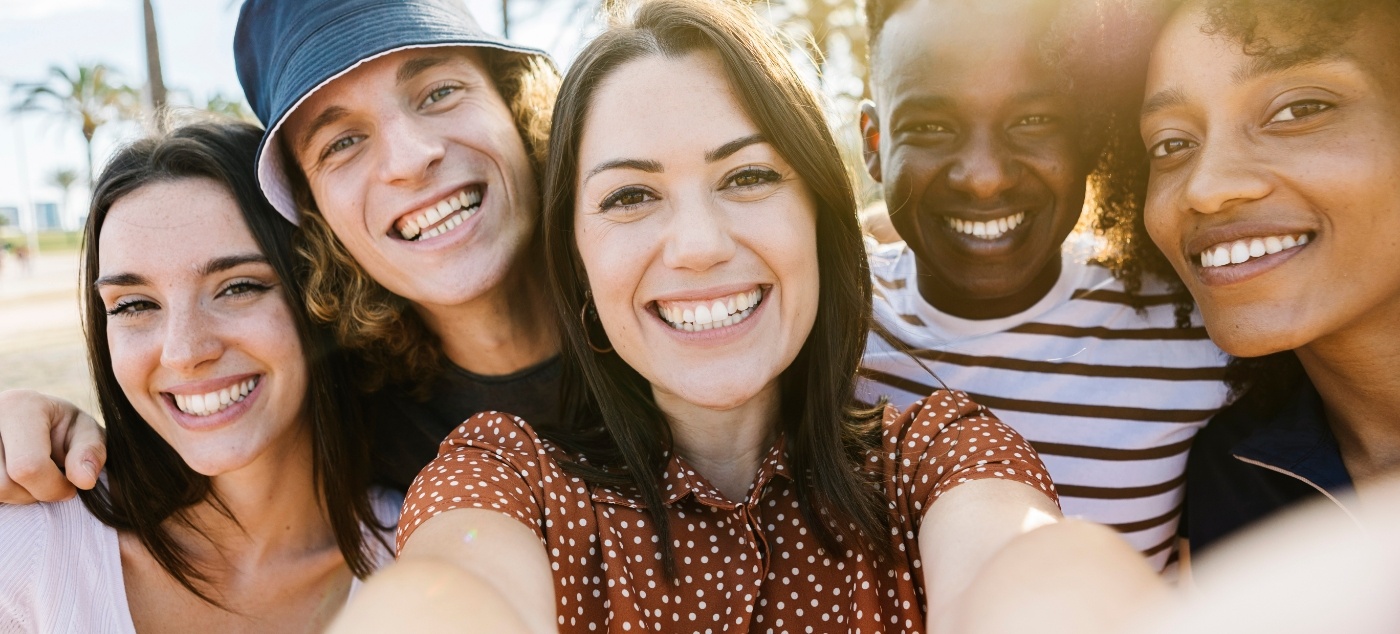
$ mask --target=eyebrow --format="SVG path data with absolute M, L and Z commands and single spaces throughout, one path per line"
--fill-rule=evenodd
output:
M 663 173 L 664 169 L 660 162 L 654 160 L 640 159 L 616 159 L 601 163 L 590 169 L 585 178 L 585 182 L 600 173 L 613 169 L 631 169 L 648 173 Z M 704 158 L 708 164 L 728 157 L 750 145 L 767 142 L 766 138 L 760 133 L 756 133 L 730 141 L 705 153 Z
M 1319 64 L 1340 59 L 1346 57 L 1345 53 L 1338 51 L 1325 54 L 1301 57 L 1293 56 L 1259 56 L 1237 66 L 1232 72 L 1232 79 L 1235 84 L 1241 84 L 1264 75 L 1285 71 L 1300 67 Z
M 208 276 L 232 269 L 247 264 L 269 264 L 267 258 L 259 253 L 249 253 L 215 258 L 204 264 L 199 270 L 200 276 Z M 120 273 L 101 277 L 93 283 L 94 290 L 110 286 L 116 286 L 123 287 L 149 285 L 149 280 L 141 275 L 132 273 Z
M 304 152 L 318 132 L 325 127 L 349 115 L 349 110 L 339 106 L 331 106 L 322 111 L 312 120 L 302 132 L 298 141 L 299 151 Z
M 1140 111 L 1140 118 L 1145 118 L 1161 110 L 1171 107 L 1183 105 L 1187 100 L 1185 95 L 1179 88 L 1169 88 L 1157 92 L 1145 100 Z
M 765 142 L 767 141 L 761 133 L 754 134 L 733 140 L 705 153 L 704 157 L 706 162 L 710 163 L 727 158 L 747 146 Z
M 396 74 L 396 84 L 400 85 L 412 79 L 423 72 L 431 68 L 447 63 L 451 58 L 444 56 L 430 56 L 428 57 L 421 57 L 409 60 L 400 65 Z

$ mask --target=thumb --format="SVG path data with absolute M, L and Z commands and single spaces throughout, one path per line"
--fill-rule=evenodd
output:
M 68 480 L 79 489 L 90 490 L 96 485 L 99 473 L 105 464 L 106 456 L 105 430 L 91 417 L 84 413 L 79 412 L 71 426 L 67 446 L 67 454 L 65 460 L 65 474 Z

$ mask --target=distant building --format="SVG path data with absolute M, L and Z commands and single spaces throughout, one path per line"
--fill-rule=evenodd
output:
M 19 208 L 11 206 L 0 206 L 0 226 L 5 226 L 18 231 L 19 223 Z
M 43 203 L 36 203 L 35 207 L 37 226 L 40 231 L 57 231 L 63 228 L 59 215 L 58 205 L 56 203 L 47 202 Z

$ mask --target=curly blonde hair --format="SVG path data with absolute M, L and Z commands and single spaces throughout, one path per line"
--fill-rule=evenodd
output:
M 373 392 L 392 382 L 411 385 L 417 397 L 427 398 L 433 380 L 440 374 L 444 363 L 441 342 L 407 300 L 386 289 L 365 272 L 330 229 L 314 200 L 307 180 L 284 146 L 283 150 L 293 197 L 302 217 L 296 250 L 307 268 L 305 302 L 313 318 L 331 327 L 340 345 L 355 352 L 363 362 L 356 372 L 360 389 Z M 547 150 L 552 111 L 561 78 L 552 63 L 540 56 L 496 50 L 482 50 L 483 58 L 496 87 L 510 109 L 537 182 L 540 177 Z

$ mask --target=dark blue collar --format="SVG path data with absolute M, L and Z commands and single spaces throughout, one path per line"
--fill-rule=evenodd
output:
M 1329 492 L 1349 490 L 1353 484 L 1342 458 L 1338 445 L 1326 419 L 1321 398 L 1313 385 L 1305 378 L 1285 405 L 1256 431 L 1233 447 L 1232 452 L 1235 456 L 1266 465 L 1298 476 Z

